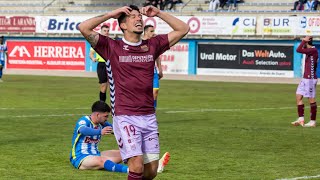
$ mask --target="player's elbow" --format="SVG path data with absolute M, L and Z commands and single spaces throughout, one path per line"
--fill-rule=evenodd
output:
M 184 35 L 185 37 L 186 33 L 187 35 L 190 30 L 190 28 L 188 24 L 185 24 L 183 27 L 182 33 L 183 31 L 183 37 Z
M 83 22 L 79 24 L 78 27 L 79 31 L 84 35 L 86 34 L 90 31 L 87 27 L 85 23 L 86 22 Z
M 84 27 L 83 22 L 79 24 L 78 27 L 79 31 L 82 32 L 83 32 L 85 28 Z
M 188 34 L 188 33 L 190 29 L 188 25 L 186 24 L 187 25 L 183 27 L 180 32 L 180 39 L 181 39 Z

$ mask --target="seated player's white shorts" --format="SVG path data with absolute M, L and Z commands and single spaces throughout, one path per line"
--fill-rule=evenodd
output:
M 151 115 L 130 116 L 126 115 L 114 116 L 113 119 L 113 128 L 114 132 L 120 151 L 122 159 L 125 163 L 129 158 L 136 156 L 144 155 L 144 160 L 152 162 L 159 159 L 160 148 L 159 144 L 159 140 L 158 125 L 155 114 L 149 114 Z
M 314 98 L 315 98 L 316 94 L 317 79 L 302 79 L 299 84 L 297 89 L 296 94 L 302 95 L 303 97 Z

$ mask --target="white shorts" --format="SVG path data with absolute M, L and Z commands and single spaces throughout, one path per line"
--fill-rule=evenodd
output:
M 114 132 L 119 148 L 122 159 L 125 163 L 129 158 L 136 156 L 147 154 L 144 159 L 146 163 L 159 159 L 160 148 L 159 143 L 159 138 L 158 125 L 155 114 L 148 115 L 132 116 L 125 115 L 113 116 L 113 128 Z
M 302 95 L 303 97 L 314 98 L 315 98 L 316 94 L 317 79 L 302 79 L 299 84 L 297 89 L 296 94 Z

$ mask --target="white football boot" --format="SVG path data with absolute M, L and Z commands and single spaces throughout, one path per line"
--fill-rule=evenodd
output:
M 304 119 L 302 118 L 299 118 L 295 121 L 290 123 L 295 126 L 300 126 L 298 125 L 304 126 Z
M 168 152 L 166 152 L 159 161 L 158 169 L 157 171 L 158 173 L 162 173 L 164 169 L 164 168 L 168 163 L 170 159 L 170 153 Z
M 312 120 L 310 120 L 306 125 L 305 123 L 304 127 L 316 127 L 316 121 Z

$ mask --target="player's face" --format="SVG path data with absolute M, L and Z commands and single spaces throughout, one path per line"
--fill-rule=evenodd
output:
M 109 114 L 108 112 L 103 112 L 105 113 L 100 112 L 98 114 L 97 112 L 97 117 L 99 118 L 97 118 L 99 123 L 102 124 L 103 124 L 107 121 Z
M 155 36 L 155 31 L 154 27 L 149 27 L 145 32 L 147 38 L 149 39 L 154 36 Z
M 103 27 L 100 31 L 101 34 L 105 36 L 109 36 L 109 28 Z
M 135 10 L 132 10 L 130 14 L 126 18 L 126 22 L 125 22 L 127 29 L 129 32 L 133 32 L 137 34 L 142 34 L 143 32 L 143 22 L 141 13 Z

